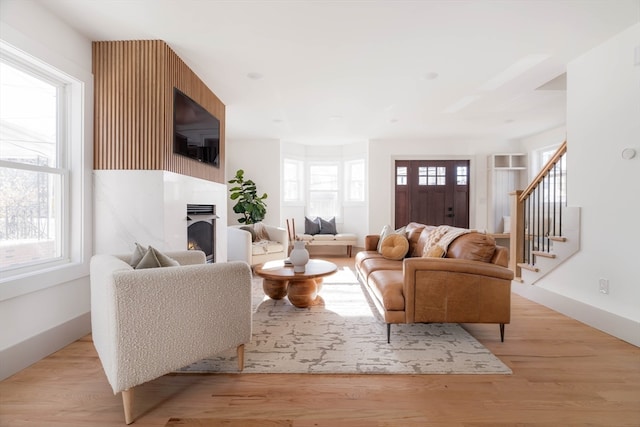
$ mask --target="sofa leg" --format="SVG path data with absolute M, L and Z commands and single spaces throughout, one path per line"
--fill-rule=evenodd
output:
M 122 391 L 123 407 L 124 407 L 125 423 L 128 425 L 134 422 L 133 414 L 133 387 Z
M 244 367 L 244 344 L 240 344 L 237 348 L 238 369 L 239 371 L 243 371 Z
M 498 326 L 500 327 L 500 332 L 501 342 L 504 342 L 505 324 L 503 323 L 502 323 Z
M 387 343 L 390 343 L 390 339 L 391 325 L 390 323 L 387 323 Z

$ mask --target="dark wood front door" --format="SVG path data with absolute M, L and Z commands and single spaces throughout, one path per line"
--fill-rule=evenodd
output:
M 408 160 L 395 162 L 395 227 L 398 228 L 411 222 L 416 222 L 432 225 L 447 225 L 464 228 L 469 228 L 469 160 Z

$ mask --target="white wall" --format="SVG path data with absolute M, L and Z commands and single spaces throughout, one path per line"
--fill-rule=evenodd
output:
M 94 175 L 94 253 L 121 254 L 132 253 L 136 241 L 145 246 L 151 245 L 160 250 L 184 250 L 188 247 L 187 223 L 187 204 L 210 204 L 215 206 L 219 219 L 215 221 L 216 244 L 214 249 L 216 262 L 225 262 L 227 258 L 227 185 L 162 170 L 95 170 Z
M 528 154 L 528 167 L 527 171 L 528 175 L 528 182 L 531 182 L 537 175 L 540 169 L 543 165 L 536 165 L 534 159 L 535 152 L 544 149 L 548 149 L 552 147 L 559 147 L 566 139 L 566 126 L 562 126 L 522 139 L 520 142 L 523 152 Z
M 3 288 L 3 297 L 0 303 L 0 356 L 0 380 L 74 341 L 90 331 L 88 263 L 91 252 L 91 181 L 93 84 L 91 70 L 91 42 L 72 31 L 62 22 L 31 2 L 3 0 L 0 4 L 0 38 L 17 48 L 44 61 L 85 84 L 84 91 L 85 119 L 83 156 L 86 162 L 86 167 L 82 178 L 85 185 L 74 190 L 74 200 L 81 200 L 84 218 L 72 222 L 82 234 L 82 247 L 76 265 L 64 272 L 58 271 L 48 274 L 46 278 L 32 276 L 0 284 Z M 41 282 L 49 280 L 52 286 L 25 294 L 15 293 L 9 298 L 4 290 L 19 283 L 26 288 L 42 288 Z
M 300 144 L 281 142 L 277 140 L 264 139 L 266 140 L 226 140 L 226 181 L 233 177 L 238 169 L 243 169 L 245 173 L 245 178 L 249 178 L 256 182 L 259 194 L 267 193 L 267 214 L 263 222 L 274 225 L 285 226 L 287 219 L 295 218 L 298 231 L 303 233 L 305 209 L 304 204 L 296 205 L 286 205 L 281 202 L 281 166 L 283 153 L 301 160 L 315 159 L 347 160 L 357 158 L 367 159 L 367 143 L 358 143 L 336 146 L 307 146 Z M 337 224 L 339 232 L 357 233 L 362 245 L 365 236 L 368 232 L 367 221 L 368 208 L 366 204 L 349 204 L 344 206 L 342 222 Z M 233 201 L 228 202 L 228 218 L 229 224 L 235 224 L 240 215 L 233 213 Z
M 226 164 L 225 168 L 226 182 L 234 177 L 238 169 L 244 170 L 244 179 L 251 179 L 256 183 L 258 194 L 267 193 L 268 197 L 265 201 L 267 205 L 267 213 L 263 222 L 272 225 L 283 225 L 285 220 L 281 218 L 280 209 L 280 166 L 281 160 L 279 140 L 268 139 L 260 140 L 233 140 L 227 139 L 225 147 Z M 228 224 L 238 224 L 237 219 L 242 216 L 233 212 L 234 201 L 228 200 Z M 231 188 L 228 183 L 227 188 Z
M 487 230 L 487 158 L 492 153 L 518 152 L 522 149 L 517 141 L 493 140 L 488 139 L 444 140 L 435 141 L 413 140 L 380 140 L 336 146 L 315 147 L 292 143 L 281 143 L 276 140 L 227 140 L 226 152 L 227 162 L 227 180 L 232 177 L 237 169 L 243 169 L 246 176 L 257 182 L 259 193 L 268 192 L 268 212 L 264 222 L 284 226 L 286 218 L 295 218 L 298 231 L 302 231 L 305 210 L 304 205 L 285 205 L 280 202 L 281 187 L 280 178 L 281 162 L 283 153 L 302 160 L 327 158 L 345 160 L 358 157 L 365 158 L 367 171 L 367 202 L 363 205 L 345 205 L 343 222 L 339 226 L 339 231 L 357 234 L 361 246 L 366 235 L 379 232 L 385 224 L 394 224 L 394 160 L 421 159 L 470 159 L 471 174 L 470 201 L 470 227 Z M 228 208 L 230 224 L 239 216 L 232 211 L 233 203 L 229 202 Z
M 640 23 L 630 28 L 570 63 L 568 71 L 567 139 L 568 143 L 567 164 L 568 205 L 581 207 L 581 250 L 573 257 L 529 289 L 520 290 L 524 295 L 584 322 L 640 346 L 640 275 L 637 266 L 640 255 L 640 228 L 638 222 L 640 205 L 640 64 L 634 64 L 640 49 Z M 620 154 L 625 147 L 635 148 L 639 153 L 633 160 L 624 160 Z M 599 278 L 610 279 L 610 293 L 606 295 L 599 292 Z

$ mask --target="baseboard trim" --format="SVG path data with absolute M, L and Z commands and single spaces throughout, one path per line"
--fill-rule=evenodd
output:
M 521 296 L 581 322 L 585 324 L 636 346 L 640 347 L 640 323 L 573 299 L 534 285 L 530 285 L 513 281 L 512 284 L 512 291 Z
M 91 330 L 91 316 L 89 311 L 77 317 L 43 332 L 17 344 L 0 351 L 0 359 L 2 362 L 0 365 L 0 381 L 5 379 L 22 370 L 45 357 L 57 351 L 80 338 L 88 334 Z

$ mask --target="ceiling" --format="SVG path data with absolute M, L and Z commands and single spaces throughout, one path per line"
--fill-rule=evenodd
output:
M 160 39 L 166 41 L 227 106 L 227 139 L 277 139 L 308 144 L 331 144 L 373 140 L 475 139 L 479 138 L 516 139 L 564 124 L 566 95 L 564 76 L 568 62 L 640 20 L 640 0 L 564 0 L 354 1 L 317 1 L 93 0 L 31 0 L 41 4 L 92 40 Z

